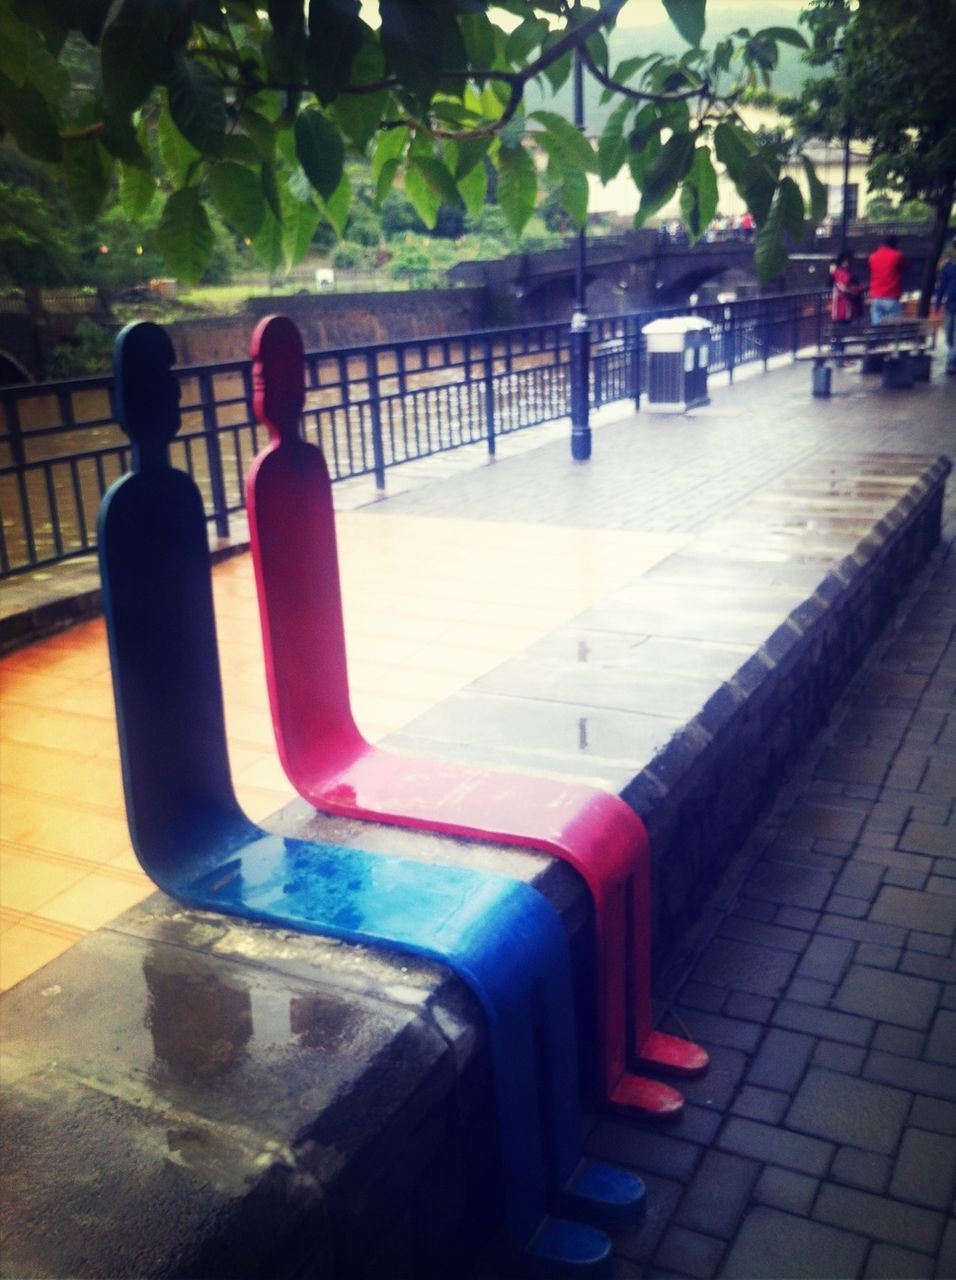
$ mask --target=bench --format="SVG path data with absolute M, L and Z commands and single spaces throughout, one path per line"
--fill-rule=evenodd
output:
M 825 397 L 830 394 L 831 376 L 831 361 L 840 364 L 847 360 L 862 359 L 861 371 L 865 373 L 883 373 L 883 386 L 892 389 L 912 388 L 914 381 L 928 381 L 930 376 L 930 352 L 935 348 L 937 327 L 932 318 L 902 318 L 884 320 L 881 324 L 857 330 L 828 329 L 823 334 L 816 350 L 798 353 L 797 360 L 813 362 L 812 383 L 814 396 Z
M 645 829 L 634 811 L 620 797 L 583 784 L 407 756 L 369 744 L 359 731 L 351 711 L 331 486 L 323 451 L 302 438 L 301 421 L 305 398 L 304 352 L 300 331 L 288 317 L 272 316 L 259 323 L 252 339 L 254 412 L 270 434 L 270 445 L 254 460 L 247 479 L 247 511 L 262 623 L 268 688 L 280 758 L 293 787 L 316 809 L 329 813 L 515 845 L 561 857 L 583 876 L 593 899 L 595 916 L 599 1086 L 603 1100 L 613 1107 L 661 1116 L 677 1114 L 683 1105 L 683 1096 L 668 1084 L 635 1073 L 635 1066 L 696 1075 L 708 1065 L 707 1052 L 690 1041 L 654 1030 L 651 1000 L 650 851 Z
M 522 882 L 469 867 L 450 867 L 275 835 L 251 823 L 235 799 L 228 760 L 205 514 L 193 479 L 169 465 L 168 449 L 179 428 L 179 385 L 171 371 L 175 356 L 168 335 L 156 324 L 129 325 L 118 335 L 114 364 L 116 417 L 132 440 L 132 469 L 112 486 L 102 503 L 99 521 L 100 562 L 126 804 L 132 843 L 143 868 L 160 888 L 189 907 L 426 957 L 446 965 L 471 988 L 485 1014 L 491 1054 L 506 1217 L 511 1248 L 522 1267 L 602 1267 L 610 1254 L 609 1240 L 594 1224 L 637 1223 L 644 1209 L 644 1185 L 634 1174 L 581 1158 L 581 1114 L 569 945 L 558 914 L 544 896 Z

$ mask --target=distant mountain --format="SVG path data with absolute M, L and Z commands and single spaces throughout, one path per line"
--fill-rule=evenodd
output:
M 753 4 L 709 5 L 708 22 L 703 44 L 706 49 L 744 26 L 753 31 L 772 26 L 798 26 L 792 0 L 764 0 L 758 7 Z M 628 58 L 650 53 L 679 54 L 688 47 L 674 27 L 667 21 L 639 28 L 619 27 L 610 38 L 611 68 Z M 772 90 L 782 94 L 795 94 L 814 71 L 802 61 L 803 53 L 789 45 L 779 44 L 780 60 L 773 74 Z M 553 96 L 548 85 L 529 85 L 526 95 L 527 110 L 542 108 L 558 111 L 570 118 L 572 111 L 572 93 L 570 80 Z M 589 132 L 598 133 L 616 103 L 600 104 L 602 88 L 585 75 L 585 123 Z

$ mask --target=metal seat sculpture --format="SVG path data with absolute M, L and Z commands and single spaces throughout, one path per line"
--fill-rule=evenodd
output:
M 191 477 L 170 467 L 167 448 L 180 426 L 173 347 L 161 327 L 145 323 L 126 327 L 116 340 L 114 409 L 133 444 L 132 470 L 113 485 L 102 503 L 99 524 L 100 559 L 128 819 L 135 851 L 145 870 L 161 888 L 188 905 L 270 924 L 425 956 L 449 966 L 476 993 L 487 1022 L 496 1095 L 505 1204 L 510 1242 L 529 1269 L 578 1275 L 601 1267 L 610 1252 L 607 1236 L 586 1222 L 635 1223 L 643 1213 L 644 1184 L 631 1173 L 581 1158 L 576 1046 L 567 937 L 554 908 L 526 884 L 467 868 L 447 867 L 272 835 L 250 822 L 235 799 L 228 762 L 206 525 L 201 499 Z M 585 1224 L 553 1215 L 557 1211 L 585 1219 Z
M 316 808 L 328 812 L 505 843 L 558 855 L 583 875 L 593 899 L 597 940 L 599 1084 L 603 1099 L 613 1106 L 664 1116 L 678 1113 L 684 1101 L 677 1089 L 632 1073 L 630 1065 L 651 1066 L 689 1075 L 704 1070 L 709 1057 L 697 1044 L 654 1031 L 650 992 L 650 853 L 644 825 L 621 798 L 586 785 L 405 756 L 373 746 L 360 734 L 351 711 L 330 477 L 321 449 L 301 438 L 300 426 L 305 400 L 304 353 L 299 329 L 285 316 L 271 316 L 259 323 L 252 339 L 254 412 L 270 433 L 270 444 L 256 458 L 247 477 L 247 504 L 260 607 L 269 693 L 280 758 L 293 787 Z

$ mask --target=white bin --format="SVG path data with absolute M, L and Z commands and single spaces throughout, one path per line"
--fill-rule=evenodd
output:
M 658 318 L 644 326 L 642 331 L 646 340 L 648 374 L 644 407 L 650 412 L 680 412 L 709 402 L 707 383 L 711 322 L 696 316 Z

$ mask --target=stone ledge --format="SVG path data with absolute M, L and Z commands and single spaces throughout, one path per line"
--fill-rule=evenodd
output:
M 468 1275 L 468 1261 L 500 1231 L 491 1087 L 480 1017 L 468 992 L 435 965 L 187 910 L 158 893 L 3 996 L 4 1153 L 8 1193 L 3 1276 L 296 1276 L 317 1271 L 339 1280 Z M 925 467 L 834 569 L 816 574 L 760 647 L 704 701 L 699 713 L 627 783 L 623 792 L 648 822 L 654 846 L 658 941 L 672 945 L 770 795 L 781 770 L 824 720 L 828 708 L 938 537 L 946 461 Z M 461 860 L 533 882 L 559 909 L 571 936 L 583 1044 L 590 1043 L 590 905 L 577 875 L 546 857 L 383 826 L 320 817 L 297 801 L 272 824 L 285 833 L 444 862 Z

